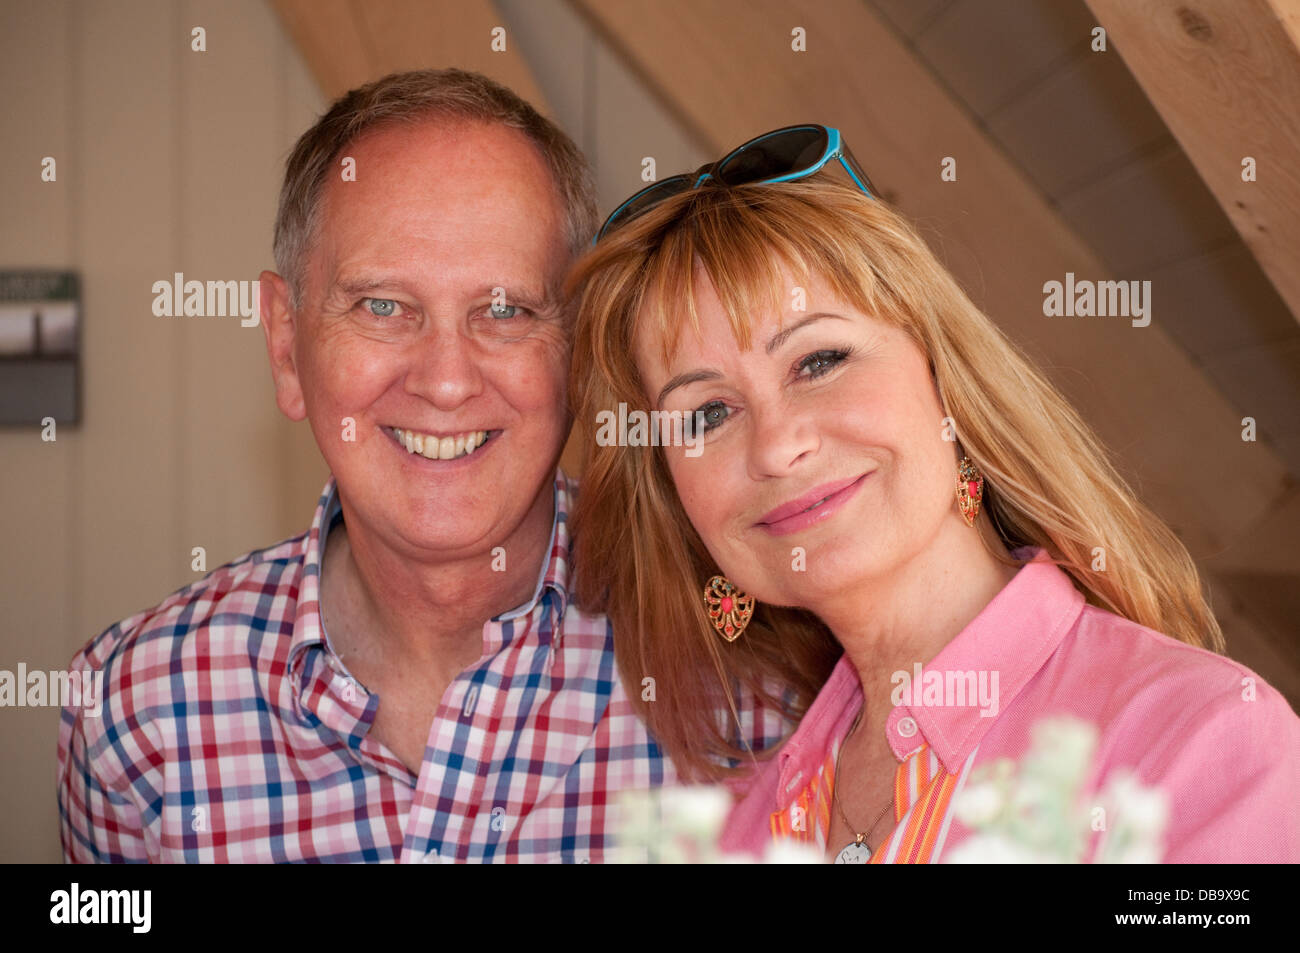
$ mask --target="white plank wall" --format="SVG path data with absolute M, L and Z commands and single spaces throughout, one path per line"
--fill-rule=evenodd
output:
M 292 425 L 275 409 L 260 329 L 241 327 L 238 318 L 162 318 L 152 315 L 152 283 L 180 271 L 199 280 L 252 280 L 271 263 L 271 232 L 282 164 L 292 143 L 325 105 L 295 50 L 262 0 L 133 0 L 121 3 L 2 0 L 0 9 L 0 124 L 0 268 L 47 267 L 75 269 L 83 280 L 83 421 L 45 444 L 36 429 L 0 429 L 0 669 L 60 669 L 91 636 L 193 580 L 191 549 L 204 546 L 209 570 L 242 553 L 305 529 L 326 472 L 305 425 Z M 0 862 L 59 860 L 54 784 L 58 710 L 0 708 Z M 40 181 L 40 160 L 48 154 L 57 159 L 58 181 Z M 190 30 L 199 25 L 207 31 L 207 52 L 190 51 Z

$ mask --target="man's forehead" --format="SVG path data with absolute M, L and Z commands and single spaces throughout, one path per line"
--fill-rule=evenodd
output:
M 327 282 L 365 283 L 390 275 L 435 267 L 458 284 L 493 279 L 515 285 L 518 293 L 556 288 L 568 263 L 569 249 L 557 190 L 531 141 L 515 130 L 483 123 L 452 125 L 424 122 L 415 125 L 376 129 L 344 152 L 357 152 L 356 182 L 332 176 L 321 200 L 318 239 L 312 256 Z
M 336 173 L 330 176 L 326 193 L 331 205 L 344 205 L 349 197 L 393 207 L 421 201 L 452 206 L 468 206 L 486 216 L 527 208 L 537 219 L 563 219 L 558 186 L 537 145 L 518 130 L 494 122 L 458 120 L 423 120 L 409 123 L 388 123 L 367 131 L 342 150 Z M 342 173 L 345 158 L 353 159 L 355 174 L 349 177 Z

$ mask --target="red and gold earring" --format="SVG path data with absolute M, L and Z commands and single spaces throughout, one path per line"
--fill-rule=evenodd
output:
M 964 456 L 959 464 L 959 469 L 956 492 L 958 505 L 962 515 L 969 526 L 973 527 L 981 505 L 985 479 L 969 458 Z
M 741 635 L 753 615 L 755 604 L 754 598 L 738 590 L 725 576 L 715 575 L 709 580 L 704 589 L 704 598 L 706 611 L 713 626 L 726 641 L 733 642 Z

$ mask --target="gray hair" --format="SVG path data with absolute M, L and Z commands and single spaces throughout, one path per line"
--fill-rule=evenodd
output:
M 385 124 L 435 119 L 474 120 L 499 123 L 522 132 L 537 146 L 553 177 L 565 212 L 567 237 L 570 253 L 574 258 L 586 248 L 598 225 L 597 201 L 588 162 L 569 136 L 510 89 L 480 74 L 457 69 L 398 72 L 347 92 L 298 140 L 287 161 L 275 223 L 273 249 L 277 270 L 288 282 L 293 307 L 300 307 L 307 253 L 317 240 L 320 201 L 327 178 L 339 153 L 366 132 Z

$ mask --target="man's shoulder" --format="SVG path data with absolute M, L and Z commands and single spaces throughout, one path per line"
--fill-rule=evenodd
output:
M 262 644 L 267 638 L 289 640 L 295 618 L 305 556 L 304 533 L 263 549 L 251 551 L 214 570 L 206 576 L 174 592 L 157 605 L 115 623 L 88 642 L 72 660 L 71 671 L 103 671 L 105 716 L 130 714 L 133 719 L 151 707 L 185 693 L 191 682 L 185 674 L 198 668 L 225 672 L 241 666 L 250 667 L 267 652 Z

